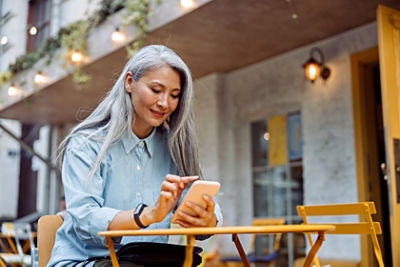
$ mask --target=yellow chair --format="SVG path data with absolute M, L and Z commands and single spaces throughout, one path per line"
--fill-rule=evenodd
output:
M 54 245 L 56 233 L 58 229 L 63 223 L 63 218 L 58 215 L 45 215 L 40 218 L 38 222 L 38 267 L 45 267 L 50 259 L 51 253 Z
M 309 206 L 297 206 L 298 215 L 303 218 L 304 224 L 309 224 L 307 218 L 309 216 L 326 216 L 349 215 L 360 215 L 360 222 L 352 223 L 329 223 L 329 225 L 333 225 L 337 228 L 332 231 L 327 231 L 326 234 L 347 234 L 370 235 L 374 248 L 375 255 L 380 267 L 384 267 L 382 253 L 377 238 L 377 234 L 383 234 L 379 222 L 373 222 L 371 214 L 376 214 L 376 209 L 373 202 L 358 202 L 360 203 L 344 204 L 323 205 Z M 319 267 L 320 265 L 318 258 L 315 255 L 314 261 L 315 265 Z M 311 234 L 307 234 L 310 245 L 312 245 L 312 239 Z M 361 221 L 363 216 L 365 221 Z
M 259 256 L 261 257 L 255 255 L 255 248 L 256 234 L 252 235 L 250 246 L 249 253 L 247 254 L 249 262 L 260 263 L 266 263 L 270 266 L 273 266 L 275 261 L 279 254 L 280 244 L 282 233 L 276 233 L 274 243 L 273 252 L 266 256 Z M 282 218 L 274 219 L 263 219 L 253 219 L 253 226 L 258 226 L 279 225 L 284 225 L 286 220 Z M 242 258 L 238 257 L 226 257 L 219 260 L 225 264 L 229 262 L 240 262 Z
M 9 244 L 10 248 L 8 250 L 3 242 L 1 246 L 5 248 L 5 253 L 0 253 L 0 266 L 4 267 L 8 264 L 25 266 L 28 265 L 32 265 L 32 258 L 33 252 L 35 248 L 34 239 L 34 235 L 31 230 L 31 227 L 29 223 L 20 223 L 4 222 L 1 227 L 1 237 L 6 238 Z M 26 253 L 27 248 L 30 248 L 30 254 Z M 24 241 L 26 241 L 24 246 L 23 243 Z

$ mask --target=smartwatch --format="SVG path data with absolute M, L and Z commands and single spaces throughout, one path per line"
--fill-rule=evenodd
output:
M 140 220 L 140 216 L 143 211 L 146 206 L 147 208 L 147 205 L 143 203 L 139 203 L 135 209 L 134 212 L 134 219 L 137 225 L 141 228 L 146 228 L 149 226 L 144 226 Z

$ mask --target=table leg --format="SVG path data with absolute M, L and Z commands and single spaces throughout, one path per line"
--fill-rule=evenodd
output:
M 191 267 L 193 262 L 193 252 L 195 237 L 192 235 L 188 235 L 187 238 L 188 243 L 186 247 L 185 254 L 185 260 L 183 266 L 184 267 Z
M 109 248 L 110 256 L 112 264 L 113 267 L 119 267 L 119 263 L 115 252 L 114 245 L 112 239 L 112 237 L 106 237 L 106 246 Z
M 246 254 L 242 246 L 238 236 L 237 234 L 232 234 L 232 240 L 235 244 L 236 246 L 243 263 L 245 267 L 250 267 L 250 263 L 249 262 Z
M 306 259 L 304 264 L 303 267 L 310 267 L 318 251 L 322 245 L 322 244 L 325 240 L 325 234 L 323 231 L 319 231 L 318 234 L 317 238 L 309 252 Z M 319 263 L 318 259 L 316 259 L 318 267 Z

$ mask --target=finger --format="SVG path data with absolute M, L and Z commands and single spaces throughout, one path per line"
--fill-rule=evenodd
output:
M 202 207 L 192 202 L 188 201 L 186 203 L 185 201 L 185 206 L 186 206 L 196 214 L 200 217 L 204 217 L 203 218 L 208 216 L 208 212 Z
M 187 225 L 189 225 L 193 227 L 203 227 L 207 226 L 206 220 L 203 219 L 199 217 L 195 217 L 188 214 L 184 212 L 180 211 L 179 210 L 178 214 L 180 218 L 180 220 L 184 221 Z
M 162 191 L 167 191 L 172 193 L 175 198 L 178 196 L 178 185 L 174 183 L 170 183 L 170 182 L 165 181 L 162 183 L 161 190 Z
M 174 200 L 174 197 L 171 192 L 165 191 L 161 191 L 160 194 L 160 199 L 161 201 L 170 200 Z
M 186 228 L 195 227 L 190 224 L 180 219 L 178 219 L 174 222 L 180 225 L 182 227 Z
M 183 189 L 185 188 L 184 183 L 182 180 L 182 177 L 176 175 L 168 174 L 167 174 L 165 178 L 165 182 L 166 181 L 173 183 L 175 183 L 180 187 L 178 188 Z
M 203 194 L 203 199 L 206 201 L 207 205 L 206 210 L 209 212 L 214 212 L 215 207 L 215 203 L 213 199 L 214 198 L 212 198 L 207 194 Z
M 199 176 L 185 176 L 180 178 L 182 179 L 182 180 L 186 185 L 197 180 L 199 180 Z

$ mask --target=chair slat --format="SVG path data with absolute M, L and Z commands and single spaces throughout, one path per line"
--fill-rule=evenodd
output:
M 370 235 L 374 248 L 374 252 L 380 267 L 384 267 L 382 253 L 378 242 L 377 235 L 383 233 L 379 222 L 374 222 L 371 214 L 376 214 L 375 204 L 372 202 L 358 202 L 360 203 L 340 204 L 305 206 L 297 206 L 298 215 L 303 218 L 304 224 L 310 224 L 307 217 L 310 216 L 329 216 L 352 215 L 358 215 L 363 217 L 366 221 L 353 223 L 329 223 L 329 225 L 333 225 L 337 228 L 332 231 L 327 231 L 326 234 L 347 234 Z M 312 238 L 310 234 L 306 234 L 311 246 L 313 243 Z M 314 262 L 317 267 L 320 266 L 318 258 L 314 257 Z
M 355 234 L 359 235 L 364 234 L 362 235 L 367 235 L 371 234 L 371 230 L 368 222 L 361 222 L 359 223 L 328 223 L 325 225 L 333 225 L 337 228 L 336 229 L 331 231 L 326 231 L 326 234 Z M 382 231 L 379 222 L 373 222 L 376 234 L 382 234 Z M 321 222 L 317 224 L 321 225 Z
M 376 210 L 375 206 L 373 202 L 361 202 L 357 203 L 346 204 L 326 205 L 304 206 L 297 206 L 298 215 L 302 216 L 304 215 L 309 216 L 344 215 L 352 215 L 356 214 L 363 215 L 368 213 L 375 214 Z M 369 209 L 369 211 L 365 209 Z

